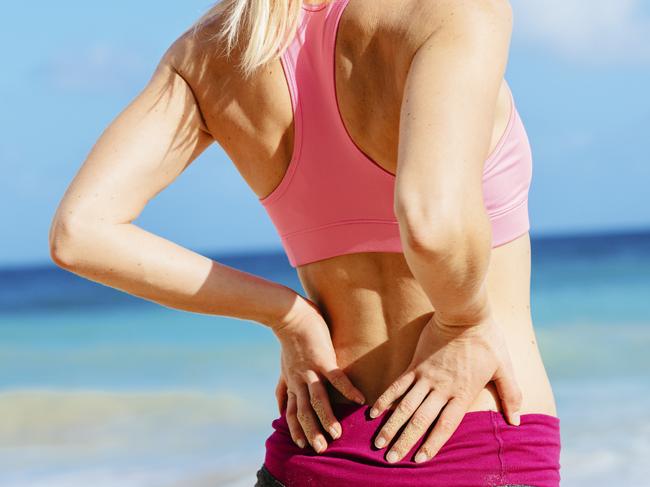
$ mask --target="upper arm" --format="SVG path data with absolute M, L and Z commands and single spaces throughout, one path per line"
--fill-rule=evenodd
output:
M 483 209 L 482 190 L 482 173 L 490 142 L 497 97 L 507 62 L 511 28 L 511 10 L 505 0 L 451 2 L 438 26 L 414 55 L 407 77 L 400 117 L 400 131 L 395 200 L 396 214 L 417 213 L 429 222 L 435 216 L 458 220 L 462 217 L 473 218 Z
M 67 190 L 60 205 L 55 218 L 64 219 L 70 224 L 117 223 L 131 222 L 140 214 L 146 203 L 175 179 L 213 140 L 206 128 L 195 97 L 187 81 L 177 72 L 174 63 L 182 46 L 177 40 L 165 53 L 146 86 L 105 129 L 94 145 Z

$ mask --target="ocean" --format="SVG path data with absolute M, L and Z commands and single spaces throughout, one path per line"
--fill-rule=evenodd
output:
M 264 455 L 264 441 L 271 432 L 271 422 L 277 415 L 274 392 L 279 370 L 279 345 L 270 330 L 254 322 L 176 311 L 76 276 L 52 265 L 0 269 L 0 484 L 4 487 L 201 487 L 206 486 L 251 487 Z M 532 312 L 540 349 L 556 396 L 562 436 L 561 473 L 564 487 L 646 487 L 650 478 L 650 322 L 650 232 L 638 233 L 545 237 L 533 237 Z M 217 261 L 284 283 L 305 294 L 293 270 L 282 253 L 209 256 Z

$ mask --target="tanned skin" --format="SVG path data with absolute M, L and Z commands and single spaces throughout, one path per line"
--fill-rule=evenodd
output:
M 336 43 L 336 88 L 343 121 L 357 147 L 396 177 L 395 202 L 404 254 L 375 252 L 343 255 L 297 267 L 307 297 L 284 286 L 224 265 L 138 227 L 133 222 L 154 196 L 167 187 L 213 142 L 221 145 L 257 198 L 267 196 L 280 182 L 290 161 L 294 141 L 291 101 L 279 60 L 271 61 L 246 80 L 237 67 L 237 51 L 228 59 L 208 39 L 219 27 L 220 18 L 202 27 L 195 36 L 188 30 L 169 46 L 147 85 L 104 131 L 63 196 L 50 229 L 51 256 L 58 265 L 74 273 L 168 307 L 253 321 L 269 327 L 282 343 L 282 373 L 276 389 L 279 408 L 285 408 L 292 437 L 297 444 L 324 452 L 329 438 L 345 434 L 332 412 L 331 402 L 365 402 L 378 412 L 395 409 L 375 441 L 380 449 L 396 439 L 386 456 L 391 462 L 401 459 L 441 413 L 418 455 L 419 461 L 430 459 L 447 440 L 467 411 L 502 410 L 510 423 L 517 424 L 517 412 L 557 415 L 554 398 L 537 344 L 530 311 L 530 241 L 528 233 L 493 250 L 490 245 L 491 232 L 480 189 L 483 163 L 505 131 L 511 106 L 505 75 L 513 14 L 506 0 L 402 0 L 397 10 L 393 0 L 351 0 L 341 18 Z M 409 425 L 398 439 L 395 434 L 403 424 Z

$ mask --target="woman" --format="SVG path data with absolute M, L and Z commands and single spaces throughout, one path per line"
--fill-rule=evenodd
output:
M 56 264 L 85 277 L 169 307 L 260 322 L 272 329 L 282 346 L 282 373 L 276 389 L 281 416 L 274 421 L 264 464 L 258 472 L 258 485 L 298 485 L 557 486 L 559 481 L 559 421 L 552 392 L 538 349 L 530 315 L 530 248 L 527 198 L 532 174 L 530 147 L 504 75 L 511 33 L 511 12 L 507 1 L 403 0 L 347 0 L 315 1 L 223 0 L 169 47 L 147 86 L 104 131 L 63 197 L 50 230 L 51 254 Z M 132 224 L 145 206 L 215 140 L 221 145 L 268 212 L 308 295 L 210 260 Z

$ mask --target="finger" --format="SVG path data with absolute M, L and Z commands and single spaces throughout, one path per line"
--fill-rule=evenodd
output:
M 282 375 L 280 377 L 276 386 L 275 391 L 276 402 L 277 402 L 279 413 L 281 415 L 287 404 L 287 386 Z
M 326 449 L 327 443 L 323 434 L 321 433 L 317 418 L 310 403 L 309 393 L 306 386 L 302 385 L 296 392 L 297 404 L 297 418 L 309 443 L 318 454 Z
M 418 381 L 398 404 L 394 411 L 391 414 L 388 420 L 383 426 L 376 438 L 374 443 L 377 448 L 383 448 L 391 441 L 401 427 L 406 423 L 423 401 L 431 389 L 429 385 L 422 381 Z
M 297 418 L 297 402 L 295 394 L 292 392 L 288 392 L 286 415 L 287 422 L 292 439 L 300 448 L 304 448 L 307 444 L 305 435 Z
M 421 437 L 425 434 L 449 399 L 434 390 L 430 392 L 426 398 L 413 414 L 406 427 L 387 455 L 387 460 L 392 463 L 401 460 L 413 447 Z
M 391 384 L 387 390 L 376 400 L 370 411 L 370 417 L 375 418 L 385 411 L 391 404 L 405 393 L 411 385 L 415 379 L 415 373 L 412 371 L 404 374 Z
M 308 381 L 308 386 L 310 397 L 310 402 L 312 407 L 325 430 L 329 432 L 333 439 L 337 439 L 342 434 L 342 428 L 335 416 L 331 407 L 330 401 L 325 387 L 318 377 L 315 378 L 317 379 Z
M 340 369 L 337 367 L 323 372 L 323 373 L 330 383 L 349 400 L 354 401 L 360 404 L 365 404 L 365 398 L 362 392 L 354 386 L 346 374 Z
M 520 425 L 520 410 L 522 403 L 522 393 L 515 378 L 513 369 L 511 364 L 499 369 L 499 370 L 493 379 L 507 419 L 509 423 L 516 426 Z
M 419 463 L 429 460 L 434 457 L 455 431 L 462 420 L 469 407 L 469 403 L 455 396 L 446 404 L 437 420 L 433 429 L 416 454 L 415 461 Z

